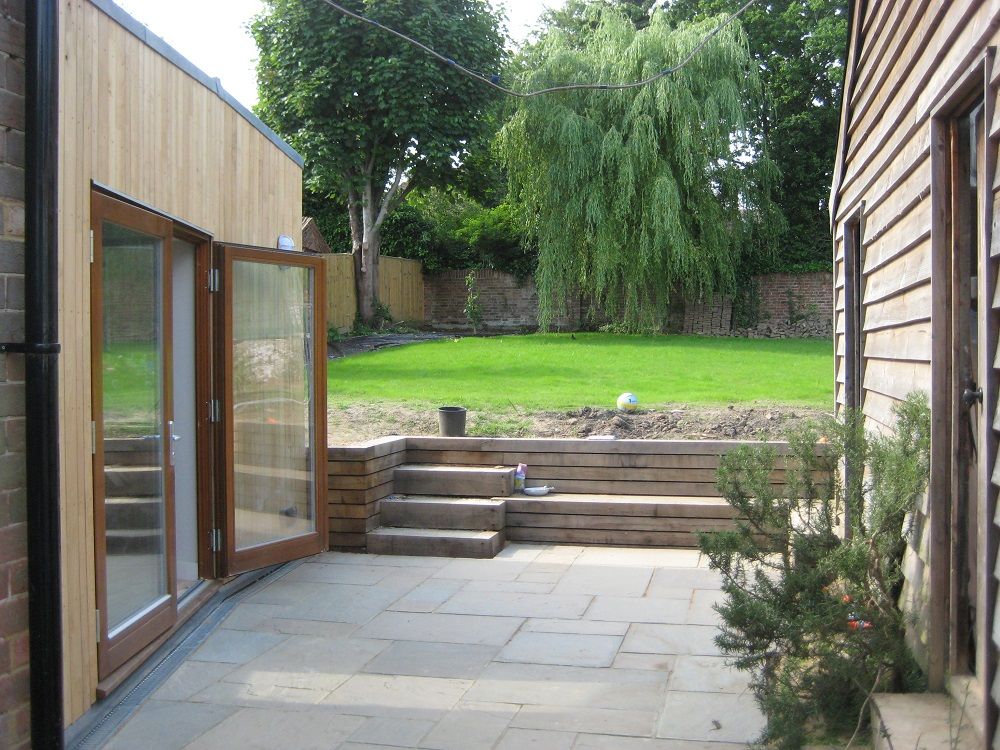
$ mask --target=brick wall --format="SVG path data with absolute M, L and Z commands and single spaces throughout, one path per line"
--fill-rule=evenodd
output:
M 754 277 L 758 321 L 753 326 L 733 331 L 733 299 L 720 297 L 711 302 L 680 304 L 671 310 L 667 330 L 676 333 L 708 335 L 738 335 L 768 337 L 832 335 L 833 306 L 832 273 L 812 273 L 808 274 L 773 274 Z M 515 277 L 499 271 L 476 271 L 484 329 L 496 331 L 537 328 L 538 294 L 532 279 L 519 283 Z M 441 329 L 470 329 L 464 311 L 467 294 L 465 279 L 468 271 L 451 271 L 424 277 L 424 307 L 426 324 Z M 581 309 L 579 298 L 570 299 L 569 315 L 557 322 L 556 329 L 577 330 L 584 319 L 600 319 Z
M 535 329 L 538 325 L 538 294 L 533 280 L 529 279 L 519 282 L 516 277 L 500 271 L 488 270 L 475 270 L 476 279 L 482 313 L 483 329 L 489 331 Z M 470 325 L 464 312 L 468 292 L 465 281 L 468 270 L 459 270 L 424 276 L 424 319 L 428 324 L 441 329 L 469 329 Z M 580 314 L 579 298 L 568 299 L 569 315 L 554 322 L 553 328 L 575 330 L 579 328 Z
M 24 363 L 21 355 L 0 355 L 0 748 L 19 749 L 29 747 L 29 699 L 28 672 L 26 498 L 24 472 Z M 24 170 L 25 111 L 24 94 L 25 18 L 26 0 L 0 0 L 0 341 L 22 341 L 24 337 Z

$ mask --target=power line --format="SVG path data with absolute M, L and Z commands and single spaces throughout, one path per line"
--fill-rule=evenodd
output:
M 757 0 L 749 0 L 738 10 L 727 18 L 701 40 L 698 44 L 678 65 L 666 68 L 645 79 L 619 84 L 597 83 L 565 84 L 527 92 L 516 91 L 500 84 L 498 75 L 486 76 L 468 68 L 415 39 L 375 20 L 344 7 L 333 0 L 322 0 L 328 5 L 343 14 L 391 34 L 416 47 L 467 76 L 511 96 L 522 98 L 527 98 L 564 91 L 587 90 L 625 90 L 644 86 L 677 72 L 687 65 L 704 46 L 746 11 Z

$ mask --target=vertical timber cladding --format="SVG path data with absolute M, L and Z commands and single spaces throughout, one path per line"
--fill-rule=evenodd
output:
M 931 168 L 943 143 L 933 140 L 932 111 L 962 81 L 974 73 L 986 81 L 987 141 L 982 167 L 992 183 L 982 194 L 980 232 L 990 251 L 978 285 L 981 301 L 979 327 L 987 373 L 996 373 L 999 299 L 996 293 L 1000 261 L 1000 183 L 994 178 L 1000 130 L 996 96 L 1000 74 L 994 64 L 983 73 L 984 60 L 1000 40 L 1000 7 L 980 0 L 915 0 L 906 4 L 855 0 L 852 26 L 853 40 L 834 189 L 837 409 L 846 403 L 845 235 L 847 221 L 864 204 L 862 307 L 863 407 L 869 427 L 876 430 L 892 429 L 891 407 L 913 389 L 931 391 L 932 306 L 936 322 L 949 303 L 939 295 L 940 272 L 948 270 L 935 265 L 932 295 L 932 247 L 942 244 L 941 220 L 950 209 L 935 186 L 947 175 Z M 935 619 L 928 605 L 930 575 L 948 578 L 947 561 L 931 551 L 930 522 L 939 529 L 942 494 L 934 491 L 916 518 L 916 531 L 906 558 L 906 601 L 919 620 L 911 635 L 911 645 L 938 688 L 945 681 L 947 666 L 941 659 L 941 643 L 928 643 L 928 636 L 941 638 L 948 622 L 937 622 L 938 632 L 927 633 Z M 1000 615 L 996 607 L 994 512 L 1000 467 L 994 469 L 1000 414 L 997 410 L 996 374 L 983 397 L 992 424 L 984 430 L 986 467 L 979 477 L 985 499 L 979 514 L 989 516 L 979 529 L 994 529 L 980 549 L 981 588 L 986 591 L 979 614 L 980 643 L 987 643 Z M 987 692 L 996 666 L 980 661 L 978 667 Z M 993 708 L 1000 693 L 1000 683 L 993 682 Z M 951 458 L 935 451 L 935 465 Z M 992 732 L 993 716 L 987 716 L 987 729 Z M 1000 632 L 992 641 L 1000 646 Z
M 280 232 L 301 241 L 301 167 L 205 83 L 180 68 L 107 13 L 101 0 L 66 0 L 60 4 L 59 246 L 60 250 L 59 322 L 63 341 L 60 386 L 61 475 L 64 604 L 65 712 L 67 724 L 80 716 L 93 702 L 97 683 L 92 478 L 90 455 L 90 336 L 89 245 L 91 180 L 212 233 L 216 239 L 234 243 L 273 247 Z

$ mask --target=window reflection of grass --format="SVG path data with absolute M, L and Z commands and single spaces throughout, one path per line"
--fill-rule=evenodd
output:
M 106 437 L 135 437 L 158 433 L 157 423 L 161 405 L 160 357 L 157 345 L 150 343 L 109 344 L 102 353 L 103 377 L 103 405 Z

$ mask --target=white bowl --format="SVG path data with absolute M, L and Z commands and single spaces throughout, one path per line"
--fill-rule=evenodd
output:
M 554 489 L 554 487 L 546 486 L 540 487 L 526 487 L 523 489 L 523 493 L 530 496 L 544 496 Z

